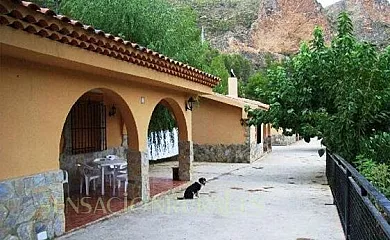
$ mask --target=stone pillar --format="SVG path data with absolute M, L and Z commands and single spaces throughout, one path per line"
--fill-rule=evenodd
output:
M 149 161 L 145 152 L 141 152 L 132 150 L 128 150 L 128 177 L 129 181 L 128 188 L 128 198 L 134 201 L 141 200 L 145 202 L 149 201 L 150 197 L 149 173 Z
M 179 179 L 183 181 L 191 181 L 192 175 L 193 155 L 193 145 L 192 141 L 180 141 L 179 144 L 179 154 L 178 158 L 179 164 Z
M 268 144 L 267 151 L 272 151 L 272 145 L 271 130 L 271 124 L 267 124 L 268 133 L 268 137 L 267 138 L 268 142 L 267 142 Z

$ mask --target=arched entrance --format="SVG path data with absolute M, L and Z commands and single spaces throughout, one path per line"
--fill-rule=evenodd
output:
M 164 98 L 157 103 L 150 118 L 148 130 L 148 158 L 150 165 L 149 177 L 150 183 L 150 195 L 153 196 L 176 187 L 184 183 L 184 181 L 189 181 L 191 177 L 191 168 L 192 164 L 191 151 L 186 151 L 185 148 L 188 137 L 188 131 L 185 117 L 183 111 L 175 100 L 171 98 Z
M 128 169 L 139 166 L 138 162 L 134 163 L 128 158 L 129 152 L 136 152 L 139 144 L 136 124 L 130 109 L 122 97 L 114 91 L 103 88 L 96 88 L 86 92 L 76 100 L 70 109 L 65 121 L 60 141 L 59 154 L 60 168 L 66 171 L 68 178 L 68 184 L 64 184 L 65 202 L 65 221 L 66 231 L 79 227 L 127 207 L 132 202 L 127 198 Z M 124 163 L 115 167 L 111 165 L 105 166 L 95 160 L 105 158 L 111 154 Z M 125 167 L 127 162 L 128 168 Z

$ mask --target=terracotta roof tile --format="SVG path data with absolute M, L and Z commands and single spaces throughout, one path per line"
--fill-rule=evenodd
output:
M 5 25 L 47 38 L 84 49 L 132 63 L 154 69 L 158 71 L 181 77 L 185 79 L 203 84 L 212 87 L 219 83 L 219 78 L 178 61 L 169 58 L 159 53 L 152 50 L 114 36 L 103 31 L 94 29 L 92 26 L 84 25 L 80 22 L 61 15 L 56 15 L 54 11 L 46 8 L 41 8 L 37 5 L 30 2 L 15 0 L 0 0 L 0 24 Z
M 24 29 L 23 24 L 22 23 L 18 21 L 15 21 L 11 23 L 10 26 L 16 29 Z
M 70 24 L 74 26 L 83 27 L 83 24 L 81 22 L 74 20 L 70 20 Z
M 27 7 L 35 11 L 41 10 L 40 9 L 40 7 L 34 3 L 30 2 L 23 2 L 25 1 L 21 2 L 23 6 Z
M 67 23 L 71 22 L 71 19 L 65 16 L 61 15 L 58 15 L 54 17 L 56 17 L 56 18 L 62 21 Z
M 53 10 L 46 8 L 39 8 L 41 9 L 37 10 L 45 15 L 50 16 L 55 16 L 56 14 Z
M 25 20 L 27 22 L 32 23 L 36 23 L 37 21 L 35 17 L 31 15 L 28 15 L 24 17 L 23 20 Z
M 47 27 L 47 28 L 52 31 L 56 31 L 55 32 L 60 30 L 60 28 L 57 24 L 53 23 L 51 24 Z
M 70 32 L 67 28 L 63 28 L 58 32 L 60 33 L 67 36 L 68 34 L 69 36 Z

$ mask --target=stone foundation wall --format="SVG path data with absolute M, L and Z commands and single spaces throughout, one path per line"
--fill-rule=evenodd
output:
M 52 171 L 45 173 L 2 181 L 0 183 L 0 239 L 35 239 L 38 232 L 46 231 L 50 239 L 63 234 L 65 230 L 64 203 L 63 187 L 62 185 L 63 175 L 62 171 Z
M 241 144 L 218 144 L 214 145 L 204 144 L 193 144 L 194 152 L 194 161 L 199 162 L 211 162 L 234 163 L 251 163 L 259 159 L 263 155 L 264 151 L 263 144 L 257 144 L 255 132 L 251 131 L 251 128 L 248 126 L 245 131 L 245 143 Z
M 95 158 L 102 158 L 108 155 L 116 155 L 122 158 L 127 158 L 127 151 L 128 153 L 127 147 L 121 147 L 108 149 L 100 152 L 94 152 L 82 154 L 73 155 L 69 154 L 61 154 L 60 159 L 60 168 L 64 170 L 68 171 L 69 177 L 70 187 L 70 191 L 75 191 L 79 189 L 79 177 L 76 163 L 84 163 L 88 164 L 92 162 Z
M 286 146 L 296 142 L 296 137 L 295 135 L 291 136 L 285 136 L 281 134 L 276 134 L 278 135 L 272 135 L 271 137 L 272 141 L 272 145 L 275 146 Z
M 194 161 L 199 162 L 212 162 L 235 163 L 251 163 L 251 152 L 249 144 L 239 144 L 225 145 L 221 144 L 215 145 L 207 145 L 193 144 L 194 152 Z

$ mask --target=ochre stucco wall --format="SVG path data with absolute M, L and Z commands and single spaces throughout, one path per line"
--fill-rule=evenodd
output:
M 193 142 L 197 144 L 245 144 L 245 128 L 241 125 L 240 120 L 242 116 L 242 108 L 237 107 L 204 98 L 200 98 L 199 105 L 194 107 L 192 118 L 192 126 Z
M 149 121 L 153 110 L 157 103 L 166 98 L 177 116 L 181 140 L 191 140 L 191 125 L 191 112 L 184 110 L 184 102 L 189 97 L 186 93 L 156 86 L 152 87 L 139 83 L 140 78 L 133 82 L 131 78 L 137 78 L 129 75 L 126 81 L 108 75 L 95 75 L 89 72 L 88 67 L 78 70 L 61 68 L 56 66 L 48 66 L 41 63 L 36 63 L 7 56 L 3 54 L 0 60 L 0 94 L 1 98 L 0 105 L 1 112 L 0 117 L 0 180 L 21 176 L 30 175 L 59 168 L 59 151 L 61 135 L 64 122 L 72 106 L 80 96 L 92 89 L 102 88 L 107 98 L 116 102 L 117 112 L 116 118 L 124 116 L 124 122 L 131 123 L 129 135 L 129 142 L 130 148 L 141 151 L 146 151 L 147 133 Z M 121 129 L 114 119 L 107 118 L 109 126 L 115 125 L 109 133 L 108 142 L 109 146 L 120 144 L 120 137 Z M 34 54 L 26 50 L 25 54 L 27 59 L 33 59 Z M 145 97 L 145 104 L 141 104 L 140 100 L 141 96 Z M 129 111 L 131 111 L 133 118 L 132 123 Z
M 104 103 L 106 106 L 106 124 L 107 144 L 107 148 L 111 148 L 121 146 L 122 142 L 122 122 L 122 118 L 121 113 L 117 108 L 116 114 L 113 116 L 109 116 L 109 112 L 111 108 L 115 103 L 116 102 L 112 99 L 105 97 L 104 99 Z

